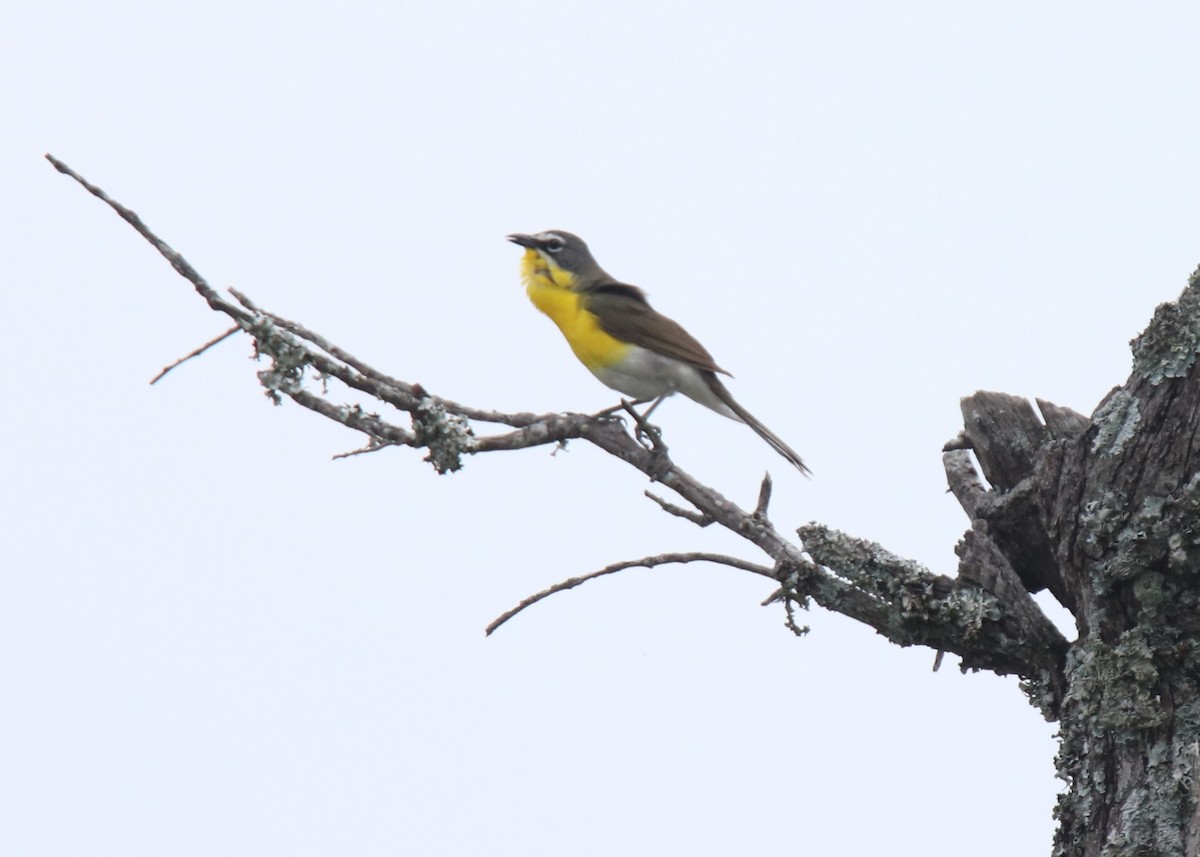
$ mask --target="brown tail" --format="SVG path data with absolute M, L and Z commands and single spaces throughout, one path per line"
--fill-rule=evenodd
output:
M 751 428 L 774 449 L 797 468 L 805 477 L 811 477 L 811 472 L 796 452 L 787 444 L 739 404 L 718 377 L 712 373 L 706 373 L 708 382 L 713 392 L 737 417 Z

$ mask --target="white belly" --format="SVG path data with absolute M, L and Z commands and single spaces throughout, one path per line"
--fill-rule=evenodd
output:
M 635 399 L 649 400 L 679 392 L 721 414 L 736 419 L 736 415 L 714 393 L 703 374 L 694 367 L 679 360 L 661 355 L 638 346 L 632 346 L 629 355 L 618 364 L 592 371 L 600 381 L 609 387 Z

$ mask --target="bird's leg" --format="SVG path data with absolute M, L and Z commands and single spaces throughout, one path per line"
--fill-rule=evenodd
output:
M 619 404 L 600 411 L 595 414 L 596 417 L 610 417 L 620 411 L 633 413 L 631 409 L 636 406 L 644 404 L 653 400 L 647 399 L 630 400 L 622 399 Z M 635 418 L 638 415 L 634 414 Z
M 619 405 L 598 412 L 595 416 L 602 418 L 620 418 L 617 413 L 622 410 L 633 418 L 635 425 L 633 433 L 636 440 L 646 449 L 661 459 L 665 467 L 669 467 L 668 448 L 662 440 L 660 429 L 648 422 L 648 417 L 669 393 L 653 399 L 640 399 L 634 400 L 622 399 Z M 650 407 L 643 413 L 637 412 L 636 407 L 650 402 Z
M 647 421 L 656 408 L 671 394 L 668 392 L 657 397 L 646 411 L 641 416 L 640 420 L 643 422 Z
M 666 394 L 656 398 L 644 413 L 639 414 L 633 406 L 643 404 L 648 400 L 631 401 L 622 400 L 622 407 L 633 417 L 636 427 L 634 435 L 649 450 L 659 453 L 665 454 L 667 449 L 661 438 L 661 431 L 655 426 L 648 422 L 648 418 L 661 402 L 666 398 Z

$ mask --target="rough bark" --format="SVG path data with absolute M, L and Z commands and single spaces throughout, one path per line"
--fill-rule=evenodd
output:
M 1111 392 L 1088 419 L 1039 400 L 1040 421 L 1026 399 L 982 392 L 963 400 L 964 432 L 944 454 L 951 486 L 972 521 L 959 574 L 996 593 L 1013 588 L 1012 570 L 1022 591 L 1049 590 L 1074 616 L 1078 633 L 1044 707 L 1060 724 L 1059 773 L 1067 786 L 1058 803 L 1055 854 L 1074 857 L 1129 855 L 1195 855 L 1200 853 L 1200 782 L 1196 781 L 1200 752 L 1200 404 L 1200 275 L 1197 271 L 1177 303 L 1160 305 L 1150 326 L 1133 342 L 1134 366 L 1128 382 Z M 991 489 L 985 491 L 964 456 L 972 448 Z
M 681 497 L 687 509 L 650 495 L 664 510 L 704 526 L 718 523 L 769 556 L 770 566 L 718 555 L 666 554 L 623 562 L 548 589 L 498 619 L 488 632 L 547 595 L 626 568 L 705 560 L 772 578 L 778 588 L 767 602 L 783 602 L 794 631 L 793 607 L 815 603 L 868 625 L 897 645 L 924 645 L 961 656 L 962 668 L 1018 675 L 1029 698 L 1047 719 L 1060 722 L 1059 773 L 1067 785 L 1056 810 L 1059 826 L 1053 852 L 1062 857 L 1116 857 L 1120 855 L 1200 856 L 1200 471 L 1200 270 L 1176 303 L 1160 305 L 1149 327 L 1133 342 L 1133 373 L 1106 397 L 1090 418 L 1044 401 L 982 392 L 963 400 L 964 431 L 944 449 L 944 466 L 950 486 L 972 525 L 958 546 L 958 576 L 939 576 L 870 542 L 811 523 L 799 529 L 801 544 L 786 538 L 768 518 L 770 479 L 764 480 L 755 510 L 746 510 L 675 465 L 657 430 L 638 421 L 632 434 L 616 409 L 596 415 L 505 413 L 463 405 L 378 371 L 313 331 L 264 310 L 236 291 L 231 303 L 132 212 L 49 155 L 53 165 L 109 205 L 159 251 L 211 307 L 251 337 L 257 354 L 271 364 L 257 376 L 273 402 L 291 401 L 367 436 L 366 453 L 390 446 L 424 448 L 438 473 L 457 471 L 467 456 L 579 440 L 596 445 Z M 324 382 L 332 378 L 409 417 L 407 428 L 354 405 L 335 403 Z M 1049 591 L 1075 618 L 1077 638 L 1070 644 L 1041 610 L 1031 593 Z M 490 436 L 475 433 L 478 423 L 505 427 Z

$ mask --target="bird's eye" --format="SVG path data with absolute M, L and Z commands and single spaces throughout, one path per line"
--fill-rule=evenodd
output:
M 556 253 L 562 250 L 566 243 L 560 238 L 555 235 L 544 242 L 543 247 L 547 252 Z

